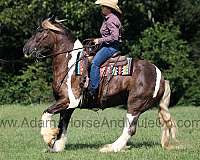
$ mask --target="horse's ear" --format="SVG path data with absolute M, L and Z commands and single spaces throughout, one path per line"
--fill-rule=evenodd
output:
M 60 20 L 56 19 L 55 18 L 55 22 L 60 23 L 68 21 L 67 20 L 67 19 Z
M 60 20 L 56 18 L 55 21 L 55 22 L 60 23 L 68 21 L 69 15 L 66 14 L 66 18 L 61 20 Z
M 55 20 L 56 16 L 53 14 L 51 14 L 50 18 L 47 19 L 51 22 L 55 22 Z

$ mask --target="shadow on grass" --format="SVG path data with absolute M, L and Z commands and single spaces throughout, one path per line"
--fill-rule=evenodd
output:
M 161 144 L 157 142 L 151 141 L 144 141 L 140 142 L 134 142 L 136 143 L 132 142 L 130 142 L 129 141 L 128 146 L 130 146 L 131 150 L 133 148 L 143 148 L 145 147 L 148 148 L 146 147 L 151 148 L 155 148 L 153 147 L 160 146 L 161 148 Z
M 102 144 L 83 144 L 77 143 L 79 144 L 66 144 L 65 149 L 68 150 L 84 149 L 88 149 L 86 148 L 93 149 L 98 149 L 102 146 L 104 145 Z
M 99 149 L 105 145 L 106 144 L 82 144 L 78 143 L 76 144 L 67 144 L 65 147 L 66 150 L 70 150 L 83 149 L 88 149 L 86 148 L 93 149 Z M 157 146 L 160 146 L 160 143 L 157 143 L 152 141 L 148 141 L 144 142 L 144 141 L 140 143 L 135 142 L 137 143 L 130 142 L 129 141 L 128 146 L 130 146 L 130 149 L 137 148 L 146 148 L 144 147 L 148 148 L 146 147 L 151 148 L 153 148 Z

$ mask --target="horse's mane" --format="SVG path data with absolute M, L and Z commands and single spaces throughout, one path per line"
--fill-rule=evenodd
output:
M 56 26 L 59 28 L 63 29 L 63 33 L 68 37 L 74 42 L 76 39 L 76 37 L 72 31 L 63 24 L 61 23 L 56 22 L 58 23 L 55 23 L 55 27 Z
M 68 37 L 68 39 L 72 41 L 73 42 L 75 42 L 76 38 L 76 37 L 70 29 L 65 26 L 61 22 L 53 21 L 49 21 L 49 19 L 47 19 L 42 22 L 42 27 L 46 29 L 50 29 L 57 32 L 60 32 Z

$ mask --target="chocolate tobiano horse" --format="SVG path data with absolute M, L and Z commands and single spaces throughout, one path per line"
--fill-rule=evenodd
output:
M 83 54 L 83 49 L 84 47 L 78 39 L 77 40 L 70 30 L 65 28 L 62 24 L 53 18 L 48 18 L 42 22 L 36 33 L 28 40 L 23 49 L 25 56 L 30 57 L 36 57 L 40 55 L 52 57 L 53 73 L 53 82 L 52 86 L 56 102 L 44 111 L 42 118 L 46 125 L 41 128 L 41 135 L 51 151 L 58 152 L 63 151 L 65 147 L 68 123 L 75 108 L 79 107 L 84 99 L 83 93 L 84 87 L 80 85 L 83 77 L 81 75 L 77 76 L 75 73 L 75 65 L 78 54 Z M 169 112 L 168 108 L 170 100 L 170 90 L 169 81 L 165 80 L 164 79 L 160 71 L 156 66 L 145 60 L 133 60 L 131 71 L 131 75 L 127 76 L 117 75 L 119 76 L 113 76 L 109 81 L 108 87 L 104 87 L 102 93 L 98 98 L 99 100 L 104 98 L 104 101 L 100 101 L 99 106 L 103 106 L 105 108 L 120 105 L 127 105 L 127 109 L 126 120 L 122 134 L 114 143 L 103 146 L 100 150 L 102 152 L 118 152 L 125 148 L 129 139 L 135 134 L 137 123 L 139 116 L 153 105 L 159 102 L 159 117 L 162 129 L 161 142 L 162 147 L 167 149 L 172 147 L 169 141 L 171 136 L 175 141 L 176 135 L 176 125 Z M 52 115 L 60 113 L 60 120 L 57 128 L 52 128 L 51 123 Z M 100 86 L 105 86 L 107 81 L 102 81 Z

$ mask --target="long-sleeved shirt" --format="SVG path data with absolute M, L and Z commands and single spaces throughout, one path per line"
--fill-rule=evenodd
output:
M 106 42 L 107 44 L 111 43 L 115 41 L 120 41 L 121 35 L 121 30 L 122 26 L 120 21 L 118 17 L 114 14 L 112 13 L 110 14 L 105 17 L 102 25 L 100 31 L 102 38 L 99 39 L 99 43 L 101 43 Z

